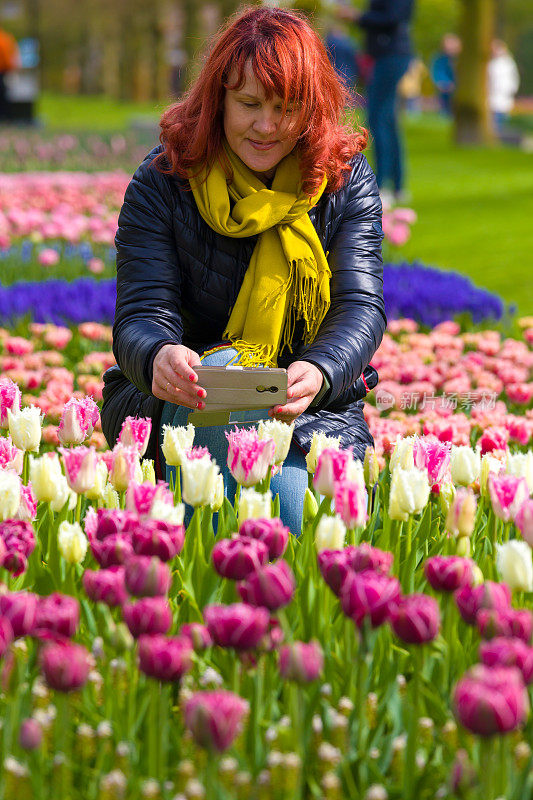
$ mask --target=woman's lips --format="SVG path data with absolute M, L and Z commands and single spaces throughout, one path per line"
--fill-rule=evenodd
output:
M 277 143 L 276 141 L 272 142 L 265 143 L 257 142 L 253 140 L 249 139 L 250 144 L 256 149 L 259 150 L 264 151 L 272 149 Z

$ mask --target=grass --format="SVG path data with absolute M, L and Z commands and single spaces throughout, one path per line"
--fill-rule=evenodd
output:
M 398 253 L 398 258 L 416 260 L 445 269 L 452 269 L 469 275 L 475 283 L 501 295 L 507 302 L 516 304 L 521 314 L 533 313 L 533 284 L 531 264 L 533 204 L 533 155 L 509 147 L 479 148 L 458 148 L 453 145 L 449 123 L 433 114 L 405 120 L 404 127 L 407 141 L 408 187 L 412 195 L 412 205 L 418 213 L 418 221 L 413 227 L 411 240 Z M 153 104 L 119 103 L 100 97 L 72 97 L 43 93 L 38 110 L 47 127 L 55 129 L 107 131 L 122 130 L 139 121 L 156 122 L 166 103 Z

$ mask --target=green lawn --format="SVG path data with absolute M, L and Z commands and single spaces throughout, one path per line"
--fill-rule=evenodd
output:
M 404 124 L 408 148 L 408 187 L 412 194 L 412 205 L 420 217 L 413 228 L 411 241 L 398 253 L 398 258 L 423 261 L 428 264 L 467 273 L 477 284 L 500 294 L 506 301 L 517 304 L 520 313 L 533 313 L 533 274 L 531 253 L 533 246 L 533 155 L 508 147 L 496 147 L 492 149 L 457 148 L 453 146 L 449 124 L 432 114 L 418 119 L 406 119 Z M 72 98 L 44 93 L 40 102 L 39 113 L 47 127 L 56 129 L 108 131 L 124 129 L 134 121 L 156 119 L 166 105 L 119 103 L 97 97 Z

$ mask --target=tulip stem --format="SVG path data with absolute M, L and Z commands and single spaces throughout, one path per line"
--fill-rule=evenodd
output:
M 357 676 L 356 695 L 357 717 L 356 746 L 356 753 L 357 759 L 360 791 L 362 786 L 363 748 L 363 732 L 366 726 L 364 718 L 366 705 L 365 700 L 365 692 L 367 677 L 367 659 L 368 645 L 365 627 L 366 623 L 363 619 L 361 628 L 359 630 L 359 651 L 357 661 Z
M 77 500 L 75 512 L 75 522 L 79 524 L 80 522 L 81 514 L 82 500 L 82 496 L 83 495 L 79 494 L 77 496 Z
M 241 484 L 237 483 L 234 500 L 234 510 L 235 514 L 238 518 L 239 505 L 241 489 Z
M 30 459 L 29 451 L 25 450 L 23 456 L 23 463 L 22 482 L 24 485 L 28 485 L 29 471 L 29 457 Z
M 411 650 L 413 665 L 413 672 L 410 684 L 411 706 L 409 717 L 406 754 L 404 768 L 404 791 L 402 797 L 406 800 L 415 800 L 416 796 L 415 792 L 416 772 L 416 748 L 418 736 L 419 705 L 420 693 L 420 681 L 422 665 L 422 645 L 414 645 Z
M 160 684 L 155 680 L 150 680 L 150 698 L 148 714 L 148 774 L 150 778 L 159 780 L 158 749 L 158 742 L 159 724 L 158 720 L 160 701 Z
M 494 737 L 480 737 L 479 742 L 480 749 L 479 766 L 480 783 L 479 790 L 479 800 L 493 800 L 497 795 L 496 790 L 494 768 L 495 763 L 494 754 Z
M 181 468 L 178 464 L 175 468 L 175 474 L 174 497 L 174 501 L 175 505 L 181 502 Z

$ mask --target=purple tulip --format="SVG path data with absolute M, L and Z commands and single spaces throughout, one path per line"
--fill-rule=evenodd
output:
M 60 635 L 69 638 L 75 635 L 79 622 L 80 610 L 78 601 L 73 597 L 56 593 L 51 594 L 51 595 L 39 598 L 36 619 L 34 629 L 34 633 L 38 633 L 42 631 L 49 631 Z
M 315 641 L 307 643 L 297 641 L 292 643 L 285 645 L 280 648 L 279 664 L 280 672 L 283 678 L 294 681 L 298 683 L 306 683 L 314 681 L 318 679 L 322 673 L 324 661 L 323 652 L 319 643 Z
M 357 572 L 362 572 L 366 570 L 371 570 L 388 576 L 392 567 L 394 557 L 392 552 L 381 550 L 367 543 L 363 543 L 355 547 L 350 547 L 346 548 L 350 553 L 350 559 L 351 567 Z
M 474 788 L 477 782 L 477 776 L 476 771 L 469 759 L 467 751 L 463 749 L 459 749 L 456 754 L 450 776 L 450 785 L 454 795 L 458 797 L 464 797 L 470 790 Z
M 91 666 L 90 654 L 82 645 L 70 643 L 59 643 L 47 645 L 42 652 L 41 664 L 45 679 L 48 685 L 57 691 L 66 692 L 77 690 L 83 686 L 87 680 Z
M 290 532 L 288 528 L 284 526 L 282 522 L 279 518 L 269 519 L 258 518 L 245 520 L 241 525 L 239 531 L 239 535 L 261 541 L 267 545 L 269 552 L 268 560 L 273 561 L 281 557 L 284 553 L 288 543 Z
M 35 540 L 33 528 L 30 522 L 19 520 L 6 520 L 0 524 L 0 538 L 2 549 L 1 565 L 16 577 L 24 572 L 27 567 L 27 561 L 35 547 Z
M 239 650 L 250 650 L 256 648 L 267 631 L 269 623 L 269 615 L 267 610 L 242 603 L 237 603 L 229 605 L 211 605 L 204 608 L 204 616 L 208 630 L 214 642 L 221 647 L 229 647 Z
M 32 593 L 20 591 L 22 592 L 11 592 L 0 596 L 0 614 L 7 618 L 11 624 L 13 632 L 15 638 L 22 637 L 32 633 L 34 628 L 37 614 L 38 600 L 38 596 Z
M 139 669 L 147 675 L 160 681 L 167 682 L 177 681 L 192 667 L 192 655 L 193 649 L 189 637 L 167 637 L 161 634 L 140 636 L 138 641 Z
M 467 624 L 475 625 L 478 612 L 482 609 L 492 609 L 501 610 L 509 608 L 511 603 L 511 594 L 509 588 L 506 584 L 496 583 L 491 581 L 488 581 L 476 587 L 464 586 L 455 592 L 455 600 L 462 617 Z
M 170 561 L 182 551 L 185 537 L 185 529 L 183 525 L 175 525 L 159 520 L 145 519 L 137 525 L 132 534 L 132 542 L 135 552 L 139 555 L 147 555 L 156 556 L 162 561 Z
M 230 746 L 241 730 L 244 717 L 248 714 L 249 704 L 239 696 L 224 690 L 209 692 L 197 692 L 186 702 L 184 712 L 185 724 L 199 745 L 211 751 L 223 752 Z
M 95 539 L 102 540 L 113 534 L 131 534 L 139 524 L 137 514 L 125 510 L 100 508 L 96 510 L 97 520 L 95 534 Z
M 347 575 L 352 569 L 351 562 L 352 564 L 351 551 L 355 548 L 347 547 L 341 550 L 334 550 L 324 549 L 317 553 L 317 558 L 320 571 L 325 581 L 335 595 L 339 596 L 342 586 Z
M 533 682 L 533 648 L 528 645 L 520 639 L 497 637 L 489 641 L 483 642 L 480 646 L 480 655 L 482 663 L 489 667 L 516 667 L 520 670 L 525 684 L 528 685 Z
M 242 536 L 231 539 L 224 539 L 217 542 L 212 551 L 212 559 L 215 570 L 223 577 L 233 580 L 241 580 L 245 578 L 251 573 L 268 562 L 268 546 L 263 542 Z
M 490 639 L 494 637 L 513 637 L 522 639 L 526 644 L 530 643 L 533 630 L 533 613 L 527 609 L 519 609 L 509 608 L 507 609 L 483 609 L 479 611 L 476 618 L 476 622 L 481 635 L 484 639 Z
M 515 730 L 526 721 L 529 709 L 528 695 L 519 670 L 514 667 L 497 667 L 491 668 L 479 664 L 471 668 L 456 685 L 453 694 L 453 708 L 455 716 L 464 727 L 475 734 L 486 737 Z
M 125 568 L 122 566 L 113 566 L 108 568 L 95 571 L 89 570 L 85 570 L 83 577 L 83 586 L 89 598 L 95 602 L 102 602 L 111 607 L 121 606 L 126 602 L 127 596 L 125 584 Z
M 125 579 L 126 587 L 131 594 L 140 597 L 149 597 L 166 595 L 169 589 L 171 581 L 171 574 L 168 566 L 155 556 L 132 556 L 125 565 Z
M 402 598 L 391 614 L 391 626 L 397 637 L 410 644 L 421 644 L 433 640 L 438 634 L 440 623 L 440 615 L 438 603 L 434 598 L 424 594 L 413 594 Z
M 263 606 L 272 611 L 276 610 L 288 604 L 292 599 L 296 586 L 293 573 L 286 561 L 281 560 L 257 570 L 238 586 L 239 593 L 244 602 L 257 606 Z
M 468 559 L 456 556 L 435 556 L 426 560 L 424 567 L 425 576 L 433 589 L 437 591 L 448 592 L 452 592 L 465 586 L 470 586 L 472 582 L 473 578 L 472 562 Z
M 362 627 L 365 620 L 369 620 L 372 627 L 378 627 L 387 620 L 400 599 L 400 585 L 397 579 L 368 570 L 360 573 L 349 572 L 341 588 L 340 597 L 344 613 L 352 619 L 358 627 Z
M 190 639 L 193 649 L 197 652 L 201 652 L 209 647 L 213 644 L 211 636 L 206 626 L 205 626 L 200 623 L 189 623 L 181 626 L 180 635 L 187 637 Z
M 39 748 L 42 742 L 43 734 L 42 728 L 39 722 L 31 717 L 23 720 L 21 723 L 19 731 L 19 743 L 22 749 L 29 751 L 35 750 Z
M 0 658 L 5 654 L 14 637 L 12 625 L 8 619 L 4 617 L 0 617 Z
M 102 540 L 95 539 L 91 541 L 91 550 L 95 559 L 101 567 L 106 568 L 113 566 L 123 565 L 134 554 L 134 549 L 129 535 L 120 534 L 111 534 Z
M 145 597 L 133 603 L 123 605 L 123 613 L 124 619 L 132 635 L 137 638 L 143 634 L 151 634 L 166 633 L 169 629 L 172 623 L 172 613 L 167 599 L 158 595 L 157 597 Z

